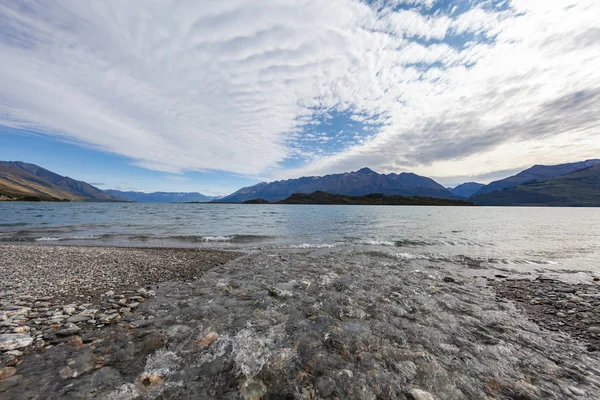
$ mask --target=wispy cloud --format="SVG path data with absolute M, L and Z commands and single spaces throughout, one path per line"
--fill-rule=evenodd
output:
M 482 175 L 540 162 L 556 162 L 584 158 L 600 153 L 600 32 L 598 25 L 600 2 L 593 0 L 456 1 L 451 8 L 436 0 L 406 0 L 362 2 L 351 0 L 257 1 L 182 1 L 140 2 L 74 0 L 57 2 L 5 0 L 0 5 L 0 124 L 54 135 L 131 158 L 137 165 L 166 172 L 220 170 L 243 175 L 281 177 L 344 171 L 367 165 L 383 172 L 408 170 L 439 177 Z M 353 126 L 344 127 L 346 141 L 335 143 L 333 134 L 318 135 L 326 114 L 348 115 L 348 121 L 360 123 L 361 137 L 347 134 Z M 313 150 L 326 142 L 328 151 Z M 290 167 L 289 159 L 301 159 Z

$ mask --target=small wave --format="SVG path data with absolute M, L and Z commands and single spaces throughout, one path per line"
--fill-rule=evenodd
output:
M 285 248 L 300 249 L 313 249 L 328 248 L 332 248 L 340 246 L 340 244 L 324 244 L 326 243 L 321 244 L 317 244 L 301 243 L 303 244 L 285 246 L 287 247 Z
M 511 264 L 515 264 L 538 265 L 558 265 L 558 262 L 553 261 L 549 260 L 545 260 L 523 259 L 512 259 L 514 260 L 506 259 L 490 259 L 489 262 L 494 263 Z
M 185 236 L 177 236 L 165 237 L 162 239 L 170 239 L 183 241 L 188 242 L 230 242 L 243 243 L 261 241 L 271 238 L 270 236 L 250 235 L 228 235 L 230 236 L 212 235 L 203 236 L 197 235 L 189 235 Z
M 390 241 L 378 240 L 363 240 L 358 243 L 365 245 L 382 246 L 395 246 L 395 243 Z
M 26 226 L 29 224 L 25 223 L 0 223 L 0 227 L 19 227 Z
M 76 240 L 98 240 L 102 238 L 99 236 L 72 236 L 64 237 L 66 236 L 61 236 L 59 237 L 45 237 L 35 238 L 35 241 L 55 241 Z
M 202 241 L 207 242 L 227 242 L 232 240 L 235 238 L 232 236 L 203 236 L 199 239 Z

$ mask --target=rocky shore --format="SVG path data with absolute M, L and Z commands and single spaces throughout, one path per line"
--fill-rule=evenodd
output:
M 0 283 L 1 352 L 0 397 L 4 399 L 392 399 L 600 399 L 600 367 L 594 331 L 597 285 L 572 285 L 540 279 L 532 282 L 482 276 L 482 265 L 460 265 L 438 260 L 408 259 L 388 251 L 366 253 L 355 249 L 281 250 L 239 254 L 206 251 L 25 246 L 0 246 L 0 270 L 8 279 Z M 123 285 L 117 278 L 91 284 L 98 276 L 123 276 Z M 78 272 L 65 276 L 70 266 Z M 50 277 L 44 287 L 44 271 Z
M 499 297 L 515 301 L 531 320 L 546 330 L 565 333 L 586 343 L 586 349 L 591 352 L 600 351 L 600 286 L 598 278 L 592 279 L 590 284 L 571 284 L 552 279 L 538 278 L 534 280 L 522 279 L 499 280 L 493 284 Z
M 27 354 L 46 351 L 57 345 L 72 341 L 83 346 L 85 342 L 93 341 L 93 332 L 106 327 L 137 327 L 148 323 L 155 316 L 137 312 L 140 304 L 156 295 L 153 288 L 158 289 L 160 283 L 168 281 L 193 281 L 209 268 L 226 263 L 240 255 L 232 252 L 200 251 L 189 249 L 154 249 L 60 246 L 2 245 L 0 249 L 0 336 L 0 394 L 23 380 L 15 368 Z M 68 367 L 60 371 L 61 377 L 77 374 Z

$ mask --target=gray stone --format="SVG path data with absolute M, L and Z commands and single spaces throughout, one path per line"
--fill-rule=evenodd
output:
M 156 296 L 156 293 L 152 290 L 148 290 L 143 288 L 139 288 L 137 292 L 142 296 L 146 298 L 151 298 Z
M 148 326 L 154 323 L 152 322 L 154 321 L 146 320 L 138 320 L 131 322 L 129 326 L 132 328 L 139 328 Z
M 62 336 L 62 337 L 75 335 L 81 331 L 81 328 L 80 328 L 72 323 L 68 323 L 65 327 L 66 328 L 57 331 L 56 334 L 58 336 Z
M 90 316 L 80 315 L 75 315 L 68 318 L 67 321 L 68 322 L 74 323 L 83 322 L 90 320 L 91 318 Z
M 74 314 L 76 312 L 76 308 L 72 305 L 67 305 L 69 306 L 63 306 L 63 312 L 70 315 Z
M 139 398 L 140 394 L 140 390 L 132 383 L 125 383 L 118 388 L 111 392 L 106 395 L 102 400 L 131 400 Z
M 165 333 L 170 338 L 174 338 L 184 336 L 190 333 L 192 330 L 191 328 L 185 325 L 175 325 L 168 328 Z
M 18 334 L 0 334 L 0 350 L 4 351 L 13 350 L 26 347 L 30 345 L 33 341 L 33 339 L 30 335 L 26 334 L 16 333 Z
M 427 392 L 417 388 L 413 388 L 409 393 L 413 400 L 434 400 L 434 398 L 431 394 Z
M 122 379 L 120 373 L 116 370 L 110 367 L 103 367 L 94 374 L 91 379 L 91 385 L 96 388 L 100 388 L 109 386 L 113 387 L 118 385 Z
M 594 326 L 590 327 L 587 330 L 588 333 L 596 334 L 600 334 L 600 327 Z
M 13 376 L 0 380 L 0 393 L 2 393 L 13 387 L 17 386 L 22 380 L 23 379 L 21 375 L 13 375 Z

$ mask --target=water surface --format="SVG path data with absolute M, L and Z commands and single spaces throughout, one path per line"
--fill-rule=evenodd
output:
M 465 263 L 476 260 L 495 265 L 520 266 L 539 269 L 598 270 L 600 265 L 600 210 L 591 208 L 571 208 L 367 206 L 271 205 L 97 203 L 7 203 L 0 203 L 0 242 L 137 246 L 192 247 L 212 247 L 238 249 L 361 247 L 391 252 L 399 257 L 430 259 L 442 258 Z

